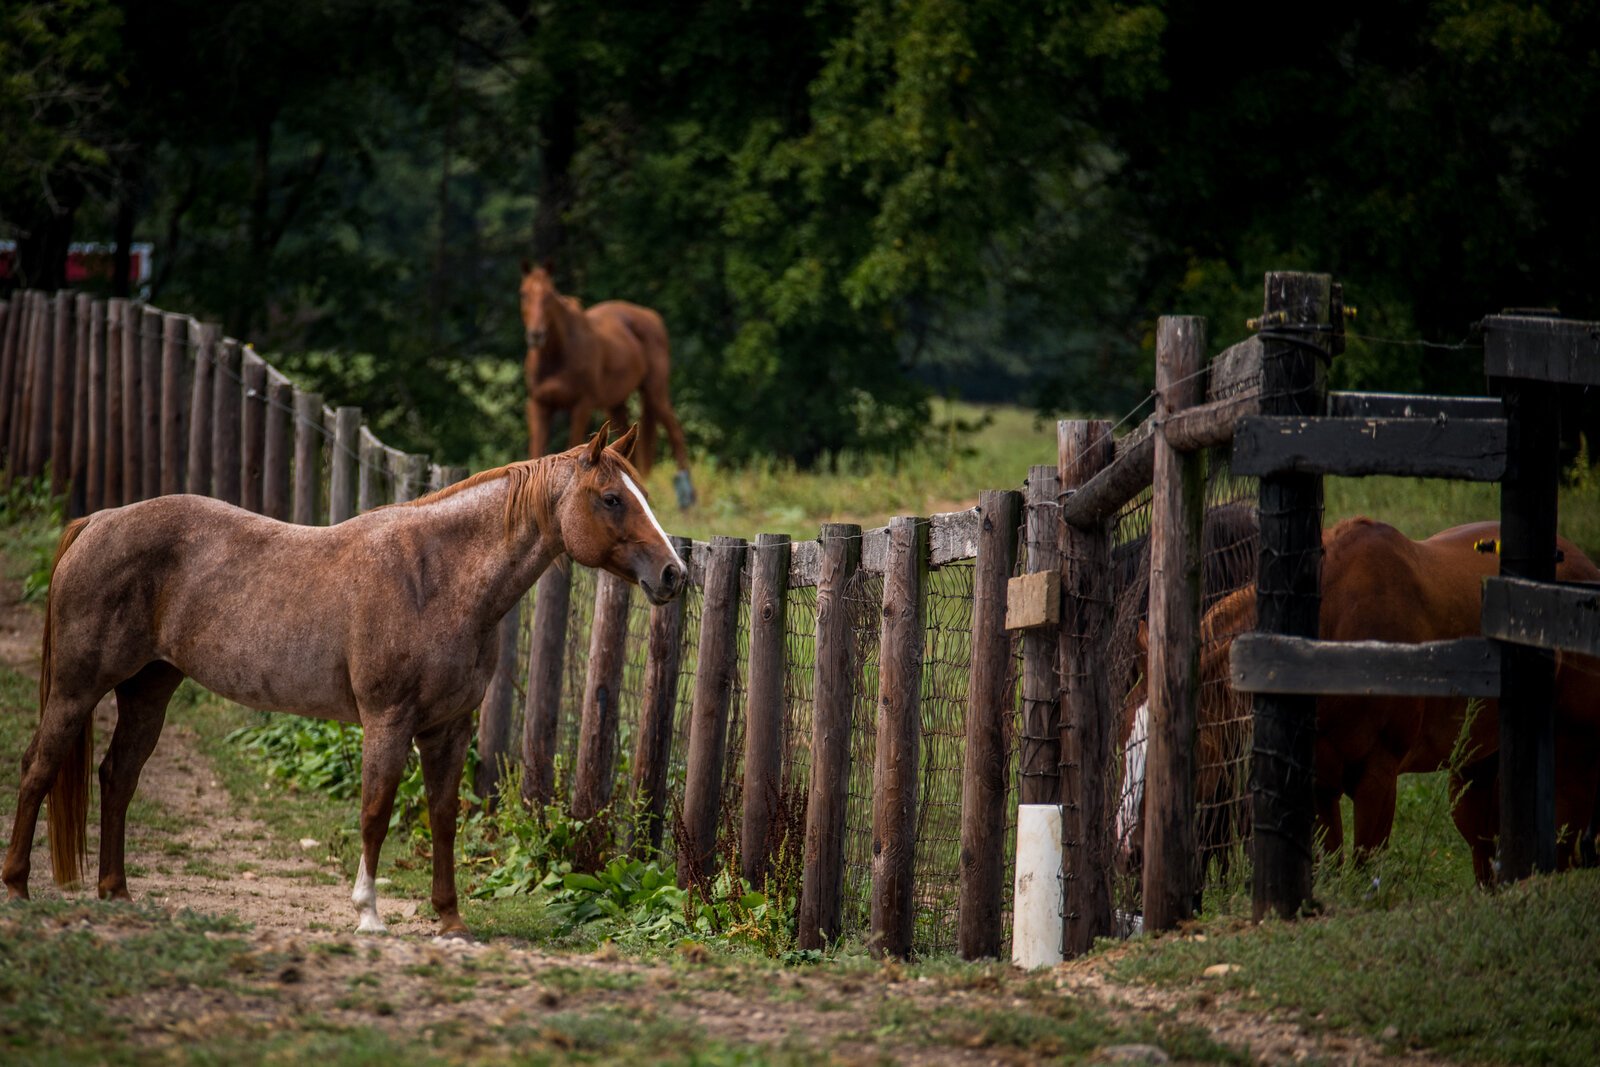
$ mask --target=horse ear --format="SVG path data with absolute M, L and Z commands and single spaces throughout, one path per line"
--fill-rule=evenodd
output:
M 521 262 L 521 274 L 525 277 L 532 273 L 533 269 L 533 265 L 529 259 L 524 258 Z
M 602 453 L 606 446 L 606 442 L 609 435 L 609 421 L 603 423 L 600 429 L 590 440 L 587 445 L 584 460 L 586 466 L 595 466 L 600 462 Z
M 636 442 L 637 432 L 637 424 L 629 427 L 627 431 L 609 446 L 625 459 L 631 459 L 632 451 Z
M 555 272 L 555 261 L 553 257 L 545 257 L 542 261 L 540 265 L 545 272 L 553 277 Z

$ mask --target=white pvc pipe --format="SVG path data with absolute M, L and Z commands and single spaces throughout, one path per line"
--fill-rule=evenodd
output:
M 1017 838 L 1012 961 L 1015 966 L 1031 969 L 1057 965 L 1063 958 L 1062 806 L 1049 804 L 1019 805 Z

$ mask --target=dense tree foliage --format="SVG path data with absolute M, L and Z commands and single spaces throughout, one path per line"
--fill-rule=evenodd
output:
M 674 387 L 697 444 L 727 457 L 776 452 L 810 464 L 850 447 L 897 447 L 914 439 L 931 388 L 1090 410 L 1122 408 L 1147 385 L 1153 316 L 1165 312 L 1208 314 L 1216 341 L 1236 339 L 1258 304 L 1261 271 L 1287 265 L 1339 274 L 1365 336 L 1457 341 L 1485 310 L 1527 304 L 1600 315 L 1600 232 L 1584 170 L 1600 111 L 1600 4 L 1398 0 L 1291 12 L 1280 5 L 979 0 L 712 0 L 699 4 L 415 0 L 68 0 L 0 8 L 0 232 L 20 239 L 29 281 L 58 279 L 65 238 L 155 242 L 155 301 L 211 315 L 271 350 L 303 352 L 301 370 L 386 418 L 387 435 L 464 459 L 516 453 L 521 392 L 515 292 L 519 259 L 550 258 L 560 285 L 587 300 L 621 297 L 659 307 L 674 336 Z M 1474 354 L 1356 340 L 1338 369 L 1347 381 L 1396 388 L 1470 385 Z M 474 413 L 485 396 L 506 417 L 487 427 Z

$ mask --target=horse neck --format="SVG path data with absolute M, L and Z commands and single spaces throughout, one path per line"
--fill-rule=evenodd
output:
M 557 291 L 551 288 L 544 298 L 545 319 L 550 338 L 563 352 L 563 359 L 586 340 L 589 328 L 587 317 L 583 312 L 575 312 Z

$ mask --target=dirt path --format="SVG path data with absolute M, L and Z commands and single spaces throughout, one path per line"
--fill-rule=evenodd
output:
M 558 954 L 505 938 L 485 944 L 434 943 L 432 921 L 419 916 L 417 902 L 379 893 L 390 936 L 356 938 L 348 882 L 319 842 L 278 842 L 264 825 L 240 814 L 185 726 L 168 727 L 144 773 L 130 822 L 130 883 L 137 899 L 234 917 L 251 927 L 234 969 L 251 979 L 221 989 L 177 988 L 121 999 L 113 1009 L 129 1022 L 133 1040 L 168 1048 L 203 1034 L 258 1034 L 302 1027 L 371 1028 L 405 1040 L 443 1033 L 482 1033 L 489 1052 L 582 1049 L 585 1020 L 656 1027 L 737 1048 L 758 1045 L 786 1055 L 837 1062 L 1012 1063 L 1070 1051 L 1042 1037 L 1018 1044 L 997 1039 L 988 1021 L 1012 1013 L 1055 1018 L 1086 1001 L 1121 1024 L 1197 1028 L 1263 1062 L 1359 1063 L 1384 1058 L 1379 1047 L 1361 1038 L 1310 1034 L 1292 1021 L 1250 1012 L 1201 988 L 1173 990 L 1119 985 L 1108 978 L 1106 954 L 1064 966 L 1041 980 L 998 967 L 908 981 L 895 965 L 854 973 L 833 968 L 747 971 L 686 955 L 670 963 L 630 962 L 606 947 L 594 955 Z M 41 612 L 18 602 L 17 582 L 0 585 L 0 664 L 35 678 Z M 55 898 L 41 826 L 34 859 L 34 896 Z M 8 818 L 16 787 L 15 760 L 0 765 L 0 811 Z M 1159 1050 L 1101 1049 L 1095 1058 L 1160 1063 Z M 116 714 L 109 697 L 97 711 L 97 741 L 102 753 Z

